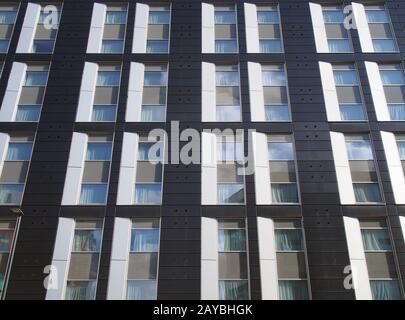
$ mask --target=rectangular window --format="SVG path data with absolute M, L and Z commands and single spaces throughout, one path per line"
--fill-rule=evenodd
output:
M 296 170 L 295 155 L 293 140 L 292 135 L 278 135 L 273 134 L 268 136 L 268 150 L 270 174 L 272 203 L 299 203 L 298 194 L 298 190 Z
M 380 64 L 379 67 L 381 80 L 382 82 L 390 116 L 390 120 L 395 121 L 405 121 L 405 79 L 403 69 L 401 65 L 397 64 Z
M 98 272 L 101 248 L 103 224 L 103 220 L 76 220 L 76 224 L 71 252 L 70 262 L 65 295 L 65 300 L 95 300 Z
M 106 203 L 110 168 L 112 153 L 112 137 L 108 136 L 93 134 L 95 135 L 89 135 L 83 172 L 80 197 L 80 204 L 85 205 L 102 205 Z
M 39 120 L 47 83 L 49 71 L 49 64 L 29 63 L 26 72 L 18 103 L 17 110 L 15 117 L 15 122 L 38 122 Z
M 241 219 L 219 219 L 218 224 L 219 278 L 219 300 L 245 300 L 249 299 L 248 264 L 246 230 L 245 220 Z
M 353 50 L 348 30 L 344 27 L 344 23 L 345 15 L 342 8 L 340 6 L 332 7 L 327 6 L 322 8 L 323 12 L 323 16 L 325 25 L 327 40 L 330 53 L 348 53 L 353 52 Z
M 307 273 L 307 268 L 305 250 L 303 240 L 303 232 L 300 220 L 279 220 L 274 222 L 276 245 L 276 253 L 278 277 L 279 289 L 279 300 L 309 300 L 309 295 Z
M 132 224 L 130 248 L 126 300 L 156 300 L 157 298 L 158 259 L 159 255 L 160 231 L 160 219 L 133 219 Z
M 356 202 L 359 203 L 377 203 L 382 202 L 382 196 L 380 188 L 376 166 L 369 136 L 365 134 L 345 134 L 346 147 L 355 196 Z
M 370 282 L 372 292 L 373 300 L 401 300 L 402 296 L 400 286 L 400 282 L 397 275 L 395 259 L 388 228 L 385 220 L 360 220 L 360 225 L 363 245 L 366 257 L 367 266 Z
M 354 65 L 333 64 L 333 72 L 337 95 L 338 97 L 339 107 L 341 119 L 343 121 L 365 121 L 365 114 L 364 112 L 362 95 L 358 78 L 357 71 Z
M 239 69 L 237 65 L 216 65 L 216 72 L 215 76 L 216 80 L 216 120 L 220 122 L 241 122 L 240 94 Z
M 12 35 L 18 11 L 18 4 L 1 4 L 0 7 L 0 53 L 7 53 Z
M 380 6 L 365 6 L 365 11 L 370 32 L 375 53 L 376 52 L 397 52 L 397 47 L 394 38 L 394 34 L 391 25 L 391 23 L 388 11 L 383 4 Z
M 167 65 L 145 64 L 144 83 L 142 99 L 141 120 L 147 122 L 164 122 L 166 117 L 167 93 L 168 72 Z
M 397 134 L 396 136 L 396 140 L 399 154 L 402 166 L 405 175 L 405 135 L 401 134 Z
M 291 119 L 290 115 L 288 93 L 286 73 L 283 65 L 272 65 L 262 64 L 262 77 L 264 100 L 266 121 L 290 121 Z
M 259 37 L 260 53 L 267 53 L 282 52 L 283 50 L 280 21 L 278 7 L 276 6 L 257 6 L 257 16 Z
M 234 5 L 224 6 L 220 6 L 216 5 L 215 8 L 214 18 L 215 20 L 215 53 L 237 53 L 238 51 L 237 31 L 236 14 L 236 9 Z
M 119 54 L 123 53 L 124 49 L 124 43 L 125 39 L 127 15 L 128 4 L 115 4 L 113 5 L 108 5 L 107 7 L 106 16 L 104 24 L 101 52 L 104 53 L 115 54 Z
M 100 64 L 98 69 L 93 109 L 92 112 L 92 121 L 97 122 L 111 122 L 115 121 L 119 95 L 121 72 L 121 65 L 117 64 Z
M 35 53 L 52 53 L 54 50 L 61 14 L 62 6 L 57 4 L 51 3 L 53 4 L 41 4 L 41 8 L 39 20 L 36 29 L 33 41 L 32 52 Z M 52 11 L 49 11 L 50 6 L 52 6 Z
M 0 300 L 4 298 L 7 278 L 11 263 L 11 258 L 14 246 L 17 220 L 10 220 L 0 219 Z
M 169 51 L 170 22 L 170 18 L 171 10 L 169 4 L 164 6 L 150 6 L 148 24 L 147 38 L 146 53 L 168 53 Z

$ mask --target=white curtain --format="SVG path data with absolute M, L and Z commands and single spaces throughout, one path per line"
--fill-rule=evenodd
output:
M 264 71 L 263 70 L 262 75 L 263 86 L 285 86 L 286 84 L 285 74 L 284 71 Z
M 136 184 L 135 191 L 135 203 L 138 204 L 160 204 L 161 202 L 161 184 L 157 183 L 158 184 Z
M 0 24 L 14 24 L 16 16 L 16 12 L 14 11 L 3 11 L 1 12 L 0 13 Z
M 125 11 L 108 11 L 106 14 L 106 18 L 105 23 L 108 24 L 125 24 L 126 22 L 127 12 Z
M 282 300 L 307 300 L 308 298 L 308 291 L 307 284 L 305 280 L 280 280 L 279 283 L 279 299 Z
M 159 245 L 159 229 L 133 229 L 131 236 L 131 252 L 157 252 Z
M 298 201 L 298 196 L 297 187 L 295 183 L 282 184 L 278 184 L 272 183 L 271 185 L 272 201 L 275 203 L 297 203 Z
M 339 24 L 344 22 L 344 15 L 342 10 L 324 10 L 323 13 L 324 22 L 327 23 L 339 23 Z
M 168 11 L 151 11 L 149 12 L 149 16 L 148 23 L 151 24 L 168 24 L 170 21 L 170 12 Z
M 265 105 L 266 120 L 269 121 L 285 121 L 290 120 L 288 105 L 267 105 L 266 107 Z
M 367 21 L 370 23 L 388 23 L 389 21 L 388 17 L 385 11 L 386 10 L 366 10 Z
M 239 184 L 218 184 L 217 189 L 217 193 L 218 203 L 243 203 L 244 201 L 244 190 L 243 185 Z
M 156 300 L 157 296 L 156 280 L 129 280 L 127 283 L 127 294 L 126 299 L 129 300 Z
M 238 77 L 239 75 L 237 71 L 217 71 L 215 75 L 216 81 L 216 85 L 219 86 L 237 86 L 239 85 L 239 81 Z
M 122 40 L 104 40 L 102 43 L 101 53 L 122 53 L 123 51 L 123 47 L 124 41 Z
M 404 74 L 403 76 L 403 71 L 397 70 L 380 70 L 380 73 L 381 79 L 384 85 L 404 85 L 405 83 Z
M 386 230 L 384 229 L 362 229 L 361 231 L 364 248 L 366 250 L 378 251 L 385 250 L 392 250 L 390 240 Z
M 166 40 L 149 40 L 147 41 L 147 45 L 146 52 L 149 53 L 167 53 L 168 51 L 168 41 Z
M 237 52 L 236 41 L 237 40 L 216 40 L 215 43 L 215 52 L 218 53 L 233 53 Z
M 88 143 L 88 145 L 86 155 L 86 160 L 87 160 L 109 161 L 111 159 L 111 155 L 112 143 L 110 142 L 105 143 L 101 143 L 95 142 L 97 143 Z
M 275 229 L 276 242 L 276 246 L 278 251 L 301 251 L 303 250 L 302 245 L 302 233 L 301 229 L 277 229 L 276 231 Z
M 216 113 L 216 120 L 219 121 L 240 121 L 241 115 L 240 110 L 240 106 L 217 106 Z
M 219 229 L 218 232 L 218 246 L 220 251 L 246 251 L 246 245 L 245 230 L 243 229 Z
M 141 119 L 141 120 L 146 122 L 157 121 L 163 122 L 165 118 L 165 106 L 142 106 Z
M 279 23 L 279 20 L 278 11 L 274 10 L 275 11 L 258 11 L 257 14 L 257 19 L 259 24 L 275 24 Z
M 80 204 L 104 204 L 106 200 L 106 196 L 107 186 L 106 184 L 83 184 L 81 190 L 80 200 Z
M 273 39 L 275 40 L 261 40 L 259 41 L 260 45 L 260 52 L 263 53 L 282 52 L 281 40 L 277 39 Z
M 369 141 L 348 141 L 347 143 L 346 141 L 346 146 L 349 160 L 373 160 L 373 156 L 371 148 L 370 143 Z
M 99 71 L 97 77 L 97 86 L 117 86 L 119 85 L 120 77 L 120 72 L 118 71 Z
M 6 159 L 7 160 L 11 161 L 15 161 L 19 160 L 22 161 L 26 161 L 30 160 L 31 153 L 32 147 L 32 143 L 9 143 Z
M 380 189 L 378 183 L 366 183 L 362 184 L 360 183 L 357 183 L 353 184 L 356 202 L 381 202 L 381 196 Z
M 26 73 L 25 86 L 45 86 L 47 81 L 48 73 L 47 71 L 34 71 L 36 72 L 31 71 Z
M 401 160 L 405 160 L 405 141 L 399 141 L 401 142 L 397 142 L 400 158 Z
M 15 121 L 38 121 L 40 113 L 41 106 L 37 105 L 39 106 L 31 105 L 33 106 L 18 106 Z
M 92 120 L 93 121 L 100 121 L 98 122 L 107 121 L 113 121 L 115 120 L 116 110 L 116 106 L 114 105 L 108 105 L 104 106 L 98 105 L 93 107 Z
M 348 52 L 352 52 L 352 47 L 351 49 L 350 43 L 348 39 L 341 39 L 337 40 L 335 39 L 333 40 L 328 40 L 328 44 L 329 50 L 331 53 Z
M 89 251 L 94 252 L 98 252 L 100 251 L 101 241 L 101 230 L 97 229 L 99 230 L 75 230 L 74 238 L 73 249 L 72 251 L 77 252 L 84 252 Z
M 93 300 L 95 299 L 96 283 L 95 281 L 68 281 L 66 289 L 65 300 Z
M 397 280 L 372 280 L 370 281 L 373 299 L 374 300 L 403 300 L 400 290 L 399 284 Z
M 378 39 L 372 41 L 375 52 L 394 52 L 396 51 L 396 47 L 393 40 L 391 39 Z
M 24 187 L 24 184 L 12 184 L 6 185 L 2 184 L 4 185 L 0 185 L 0 203 L 3 204 L 20 204 L 22 196 L 22 192 Z
M 343 85 L 354 86 L 358 85 L 357 78 L 355 71 L 351 70 L 349 71 L 335 71 L 333 72 L 335 84 L 338 85 Z
M 222 300 L 246 300 L 249 298 L 248 289 L 248 284 L 246 280 L 220 280 L 219 283 L 219 299 Z
M 389 104 L 388 107 L 390 115 L 391 120 L 405 120 L 405 104 Z
M 235 11 L 218 11 L 216 12 L 215 13 L 215 24 L 235 24 L 236 22 L 236 18 Z
M 346 121 L 355 120 L 364 120 L 365 118 L 364 114 L 363 107 L 362 105 L 352 104 L 354 105 L 340 105 L 340 115 L 342 120 L 348 120 Z

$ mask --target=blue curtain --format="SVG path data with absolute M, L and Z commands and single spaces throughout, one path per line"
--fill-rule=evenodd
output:
M 108 24 L 125 24 L 126 22 L 127 16 L 127 12 L 125 11 L 107 11 L 106 16 L 105 23 Z
M 286 80 L 284 71 L 264 71 L 263 70 L 262 75 L 263 86 L 286 86 Z
M 26 161 L 30 160 L 31 153 L 32 149 L 32 143 L 9 143 L 6 159 L 8 161 Z
M 216 120 L 225 122 L 228 121 L 232 121 L 237 122 L 235 121 L 240 121 L 241 117 L 240 108 L 240 106 L 217 106 L 216 113 Z
M 388 107 L 390 115 L 391 120 L 405 120 L 405 104 L 389 104 Z
M 215 75 L 216 79 L 216 85 L 219 86 L 238 86 L 239 84 L 239 78 L 238 80 L 239 75 L 237 71 L 217 71 Z
M 283 184 L 272 183 L 271 185 L 272 201 L 275 203 L 297 203 L 298 201 L 298 196 L 297 187 L 295 183 Z
M 341 39 L 337 40 L 335 39 L 333 40 L 328 40 L 328 44 L 329 50 L 331 53 L 348 52 L 352 52 L 352 47 L 351 49 L 350 43 L 348 39 Z
M 161 186 L 160 182 L 155 184 L 136 184 L 135 189 L 135 203 L 138 204 L 160 204 L 161 202 Z
M 279 280 L 279 299 L 282 300 L 307 300 L 308 298 L 308 290 L 306 281 L 302 280 Z
M 147 45 L 146 52 L 149 53 L 167 53 L 168 51 L 168 41 L 166 40 L 149 40 L 147 41 Z
M 3 204 L 20 204 L 21 201 L 24 184 L 11 184 L 7 185 L 3 184 L 5 185 L 0 185 L 0 203 Z
M 243 229 L 219 229 L 218 232 L 218 243 L 219 251 L 246 251 L 246 245 L 245 230 Z
M 159 245 L 159 229 L 132 229 L 131 234 L 131 244 L 130 248 L 131 252 L 157 252 Z
M 335 70 L 334 72 L 333 70 L 334 80 L 336 85 L 346 85 L 353 86 L 358 85 L 358 83 L 356 74 L 354 70 L 347 71 Z
M 399 285 L 397 280 L 371 280 L 370 283 L 372 292 L 373 300 L 401 300 L 403 299 L 401 294 Z
M 11 247 L 11 244 L 14 232 L 13 230 L 0 230 L 0 252 L 9 252 Z
M 384 85 L 403 85 L 405 84 L 405 80 L 403 72 L 399 70 L 381 70 L 380 73 L 381 79 Z
M 386 10 L 366 10 L 366 13 L 367 21 L 373 23 L 388 23 L 389 21 L 388 17 L 385 11 Z
M 279 22 L 279 18 L 278 11 L 274 10 L 275 11 L 257 11 L 257 20 L 259 24 L 278 24 Z
M 363 106 L 361 105 L 354 104 L 352 105 L 341 105 L 339 106 L 340 110 L 340 115 L 342 120 L 349 121 L 361 120 L 365 120 L 364 112 L 363 110 Z
M 302 233 L 301 229 L 277 229 L 275 230 L 276 242 L 276 247 L 278 251 L 301 251 L 303 250 L 302 243 Z
M 157 290 L 156 281 L 154 280 L 129 280 L 127 283 L 127 292 L 126 299 L 129 300 L 156 300 L 157 296 Z
M 281 41 L 282 40 L 276 39 L 272 40 L 259 40 L 260 48 L 260 52 L 263 53 L 282 52 L 282 48 Z
M 266 105 L 265 108 L 266 120 L 269 121 L 286 121 L 290 120 L 288 105 Z
M 294 160 L 294 150 L 292 142 L 269 142 L 268 145 L 268 156 L 269 160 Z
M 360 183 L 356 183 L 354 184 L 353 184 L 356 202 L 380 202 L 382 201 L 381 196 L 379 185 L 376 183 L 366 183 L 362 184 Z
M 72 251 L 77 252 L 84 252 L 88 251 L 93 252 L 98 252 L 100 251 L 101 243 L 101 230 L 97 229 L 99 230 L 75 230 L 74 238 L 73 249 Z
M 93 106 L 92 121 L 100 122 L 105 121 L 113 121 L 115 120 L 116 110 L 116 106 L 114 105 L 104 105 L 106 106 L 99 105 L 95 105 L 97 106 Z
M 215 24 L 235 24 L 236 22 L 236 18 L 235 11 L 218 11 L 216 12 L 215 13 Z
M 379 251 L 384 250 L 392 250 L 390 240 L 386 230 L 384 229 L 362 229 L 361 231 L 363 244 L 365 250 Z
M 400 141 L 402 142 L 397 142 L 400 158 L 401 160 L 405 160 L 405 141 Z
M 149 16 L 148 23 L 151 24 L 169 24 L 170 20 L 170 12 L 168 11 L 151 11 L 149 12 Z
M 372 160 L 373 156 L 371 148 L 370 143 L 369 141 L 348 141 L 350 142 L 346 142 L 346 146 L 349 160 Z
M 112 146 L 111 142 L 103 143 L 99 142 L 91 143 L 92 142 L 88 143 L 86 155 L 86 160 L 108 161 L 111 159 L 111 152 Z
M 376 40 L 372 40 L 375 53 L 376 52 L 394 52 L 396 51 L 396 47 L 394 41 L 391 39 L 378 39 Z
M 81 191 L 80 200 L 80 204 L 104 204 L 106 201 L 107 184 L 82 184 Z
M 95 281 L 68 281 L 67 284 L 65 296 L 65 300 L 93 300 L 95 299 L 96 283 Z
M 215 43 L 215 52 L 218 53 L 233 53 L 237 52 L 237 45 L 236 40 L 216 40 Z
M 217 187 L 217 199 L 219 204 L 224 203 L 243 203 L 244 201 L 244 186 L 240 184 L 218 184 Z
M 14 24 L 16 16 L 16 12 L 14 11 L 0 11 L 0 24 Z
M 344 22 L 344 14 L 342 10 L 323 10 L 323 14 L 324 22 L 327 23 L 339 23 L 339 24 Z
M 248 282 L 245 280 L 220 280 L 219 283 L 219 299 L 222 300 L 245 300 L 249 299 L 248 288 Z
M 27 71 L 26 76 L 25 82 L 25 86 L 45 86 L 47 81 L 48 73 L 47 71 Z
M 146 122 L 157 121 L 163 122 L 165 119 L 165 110 L 166 112 L 165 106 L 142 106 L 141 116 L 141 120 Z
M 123 48 L 124 42 L 123 40 L 103 40 L 102 43 L 101 53 L 121 53 L 123 52 Z
M 97 86 L 118 86 L 120 81 L 120 71 L 99 71 L 97 77 Z

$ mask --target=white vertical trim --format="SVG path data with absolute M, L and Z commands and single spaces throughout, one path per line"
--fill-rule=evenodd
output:
M 262 68 L 260 63 L 252 62 L 248 62 L 248 70 L 249 92 L 250 105 L 251 119 L 253 121 L 266 121 L 264 101 L 263 87 L 262 78 Z
M 373 45 L 370 31 L 365 11 L 363 4 L 352 2 L 352 6 L 353 14 L 358 34 L 362 50 L 362 52 L 374 52 L 374 48 Z
M 41 5 L 33 3 L 28 3 L 23 24 L 21 29 L 20 36 L 16 50 L 16 53 L 31 53 L 32 51 L 33 42 L 39 18 L 40 17 Z
M 88 136 L 84 133 L 74 132 L 73 134 L 70 152 L 64 187 L 62 201 L 62 205 L 74 205 L 78 204 L 80 195 L 80 189 L 82 178 L 83 171 L 86 152 L 87 148 Z
M 206 3 L 202 3 L 202 53 L 215 53 L 215 10 L 213 4 Z
M 219 275 L 218 252 L 218 221 L 214 218 L 202 217 L 201 220 L 201 300 L 219 300 Z
M 10 141 L 10 137 L 8 134 L 0 132 L 0 174 L 1 174 L 3 167 L 4 162 L 7 154 L 9 141 Z
M 213 205 L 217 204 L 217 142 L 217 138 L 214 133 L 202 132 L 202 145 L 201 150 L 202 154 L 201 175 L 201 201 L 202 205 Z
M 202 100 L 201 104 L 202 110 L 201 109 L 202 117 L 202 122 L 216 122 L 216 67 L 214 63 L 202 62 Z
M 318 53 L 329 53 L 329 48 L 327 38 L 326 30 L 323 16 L 322 7 L 320 4 L 314 3 L 309 3 L 310 12 L 312 21 L 314 35 L 316 47 Z
M 63 300 L 65 292 L 68 274 L 69 265 L 74 235 L 75 226 L 75 222 L 73 218 L 68 218 L 60 217 L 58 223 L 56 238 L 52 261 L 52 266 L 56 269 L 56 274 L 53 273 L 54 269 L 49 276 L 50 281 L 55 281 L 57 282 L 55 286 L 50 286 L 46 294 L 46 300 Z
M 21 92 L 22 88 L 25 78 L 27 67 L 26 63 L 13 62 L 12 68 L 10 74 L 7 86 L 2 103 L 0 114 L 0 121 L 7 122 L 14 121 Z
M 354 191 L 349 164 L 346 147 L 345 138 L 343 133 L 337 132 L 330 132 L 331 141 L 334 161 L 337 179 L 340 201 L 342 205 L 352 204 L 356 203 Z
M 399 216 L 400 224 L 401 227 L 404 240 L 405 242 L 405 217 L 403 216 Z
M 134 133 L 124 132 L 122 150 L 121 158 L 119 179 L 117 197 L 117 205 L 130 205 L 134 203 L 133 199 L 134 197 L 135 184 L 136 170 L 139 138 L 138 134 Z
M 257 8 L 256 4 L 248 3 L 244 3 L 245 22 L 246 38 L 247 53 L 260 53 L 259 36 L 258 26 L 257 13 Z
M 101 51 L 102 41 L 103 37 L 105 20 L 107 8 L 105 4 L 98 3 L 94 3 L 92 16 L 87 47 L 87 53 L 100 53 Z
M 324 100 L 328 121 L 340 121 L 341 119 L 338 99 L 334 77 L 332 64 L 325 62 L 320 61 L 319 64 Z
M 132 47 L 132 53 L 146 53 L 147 37 L 148 24 L 149 16 L 149 5 L 141 3 L 137 3 L 136 5 L 135 22 L 134 33 Z
M 128 271 L 129 252 L 130 248 L 132 223 L 131 219 L 116 217 L 114 220 L 114 226 L 112 246 L 110 268 L 107 293 L 107 300 L 126 300 L 126 286 Z
M 370 283 L 365 255 L 362 240 L 360 225 L 359 220 L 355 218 L 344 216 L 343 218 L 347 244 L 348 246 L 349 256 L 352 270 L 353 282 L 355 292 L 355 296 L 357 300 L 372 300 L 372 296 Z
M 145 64 L 136 62 L 131 62 L 129 81 L 127 103 L 125 121 L 128 122 L 140 122 L 141 120 L 142 99 L 143 95 Z
M 91 121 L 92 112 L 93 108 L 95 92 L 97 82 L 98 68 L 98 64 L 91 62 L 85 62 L 83 72 L 81 84 L 80 92 L 76 117 L 76 122 L 87 122 Z
M 389 113 L 383 85 L 381 78 L 378 64 L 375 62 L 365 61 L 365 65 L 367 73 L 370 88 L 373 100 L 374 107 L 378 121 L 389 121 L 390 117 Z
M 274 223 L 272 219 L 263 217 L 257 217 L 257 225 L 259 254 L 260 272 L 262 295 L 262 300 L 278 300 L 278 275 L 277 271 L 276 248 L 275 234 L 274 227 Z
M 267 205 L 272 203 L 271 195 L 271 191 L 269 161 L 268 156 L 267 135 L 264 133 L 252 132 L 252 140 L 253 156 L 255 172 L 255 183 L 256 205 Z
M 391 183 L 396 204 L 405 204 L 405 179 L 401 161 L 396 140 L 394 133 L 390 132 L 381 131 L 381 136 L 385 152 Z

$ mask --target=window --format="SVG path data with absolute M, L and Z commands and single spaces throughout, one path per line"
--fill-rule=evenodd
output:
M 337 95 L 339 104 L 340 114 L 341 120 L 346 121 L 364 121 L 365 119 L 362 96 L 358 79 L 357 72 L 354 65 L 347 65 L 333 64 L 333 72 Z
M 298 194 L 296 169 L 293 140 L 291 135 L 275 135 L 273 134 L 268 136 L 268 151 L 270 174 L 272 203 L 299 203 Z
M 405 135 L 401 134 L 397 134 L 396 136 L 396 140 L 399 154 L 402 166 L 405 175 Z
M 19 99 L 15 119 L 16 122 L 35 122 L 39 121 L 39 120 L 47 83 L 49 70 L 49 65 L 32 63 L 28 64 L 26 73 L 25 78 Z
M 238 52 L 237 35 L 236 15 L 235 6 L 215 6 L 215 11 L 214 15 L 215 23 L 215 53 L 234 53 Z
M 367 266 L 373 298 L 375 300 L 398 300 L 402 299 L 401 289 L 396 270 L 396 265 L 388 228 L 385 220 L 361 220 L 360 223 L 363 245 L 366 257 Z
M 2 4 L 0 7 L 0 53 L 7 53 L 12 35 L 17 14 L 18 10 L 18 5 L 14 4 Z
M 248 267 L 247 246 L 245 220 L 239 219 L 222 219 L 218 221 L 218 240 L 219 262 L 219 300 L 245 300 L 249 299 Z
M 34 37 L 33 42 L 32 53 L 52 53 L 54 49 L 61 13 L 62 7 L 59 5 L 52 4 L 57 10 L 57 20 L 54 19 L 54 12 L 47 12 L 43 10 L 50 4 L 41 4 L 41 10 Z
M 370 140 L 368 135 L 347 135 L 346 133 L 345 137 L 351 176 L 353 183 L 355 198 L 357 203 L 373 203 L 382 202 L 382 197 L 380 189 L 376 166 L 374 161 L 373 152 L 371 148 Z
M 216 65 L 216 120 L 223 122 L 234 122 L 241 121 L 240 95 L 239 78 L 239 69 L 237 65 Z
M 121 65 L 100 64 L 98 69 L 96 87 L 94 97 L 94 103 L 92 113 L 92 121 L 97 122 L 111 122 L 115 121 L 117 108 L 120 85 L 121 71 Z
M 146 53 L 169 53 L 169 45 L 170 23 L 170 6 L 150 6 L 149 14 L 147 38 Z
M 381 81 L 382 81 L 391 121 L 405 121 L 405 79 L 402 67 L 403 66 L 395 64 L 395 65 L 380 64 L 379 66 Z
M 264 98 L 266 121 L 289 121 L 291 120 L 289 108 L 288 95 L 287 82 L 285 70 L 283 65 L 262 65 L 262 78 Z
M 135 219 L 132 221 L 131 240 L 128 272 L 127 291 L 126 300 L 157 300 L 157 283 L 158 261 L 160 230 L 160 219 Z
M 325 24 L 327 39 L 330 54 L 331 53 L 347 53 L 353 51 L 348 31 L 344 26 L 344 21 L 345 15 L 341 7 L 323 7 L 323 16 Z
M 95 300 L 96 288 L 101 248 L 101 244 L 103 224 L 103 220 L 77 220 L 76 223 L 71 253 L 69 270 L 65 295 L 65 300 Z
M 0 222 L 0 299 L 4 298 L 6 283 L 8 272 L 10 268 L 11 262 L 11 258 L 14 246 L 14 241 L 17 221 L 13 220 L 7 220 L 1 219 Z
M 142 99 L 141 120 L 147 122 L 164 122 L 166 115 L 167 93 L 167 84 L 168 78 L 167 65 L 159 65 L 149 64 L 145 65 L 144 82 L 143 92 Z
M 282 52 L 283 48 L 281 36 L 281 29 L 280 25 L 278 7 L 274 6 L 257 6 L 257 14 L 258 26 L 259 38 L 260 52 L 263 53 Z
M 0 205 L 20 205 L 21 203 L 31 156 L 33 144 L 33 138 L 31 135 L 21 134 L 17 134 L 10 136 L 10 139 L 0 178 Z
M 279 288 L 279 300 L 308 300 L 309 296 L 306 261 L 305 251 L 303 241 L 303 232 L 300 220 L 279 220 L 274 222 L 275 228 L 276 250 L 277 267 Z
M 388 12 L 384 6 L 365 6 L 365 11 L 372 40 L 373 46 L 375 52 L 396 52 L 397 48 L 394 39 L 389 16 Z
M 80 204 L 85 205 L 101 205 L 106 203 L 108 184 L 112 149 L 112 139 L 110 136 L 96 135 L 89 135 L 84 166 L 83 173 L 80 197 Z
M 102 53 L 117 54 L 123 53 L 125 37 L 127 17 L 127 4 L 118 5 L 108 5 L 107 8 L 105 21 L 104 26 L 102 42 L 101 51 Z

